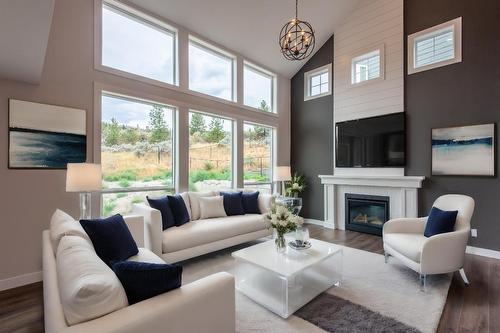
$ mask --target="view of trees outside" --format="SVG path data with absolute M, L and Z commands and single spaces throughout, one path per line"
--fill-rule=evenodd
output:
M 201 113 L 191 112 L 189 116 L 190 125 L 189 130 L 190 134 L 189 141 L 189 189 L 192 191 L 202 191 L 212 189 L 228 189 L 232 187 L 232 174 L 231 170 L 232 152 L 232 120 L 209 116 Z
M 244 180 L 245 188 L 254 188 L 265 193 L 271 193 L 272 189 L 272 178 L 273 154 L 272 150 L 273 142 L 273 128 L 267 127 L 244 123 Z
M 147 192 L 126 192 L 129 188 L 144 188 L 156 186 L 164 186 L 168 188 L 173 188 L 172 164 L 173 166 L 172 151 L 173 144 L 172 131 L 174 109 L 167 106 L 147 103 L 110 95 L 103 95 L 102 103 L 101 158 L 103 177 L 103 189 L 124 189 L 122 193 L 111 193 L 103 195 L 103 215 L 107 216 L 115 213 L 130 213 L 133 203 L 143 202 Z

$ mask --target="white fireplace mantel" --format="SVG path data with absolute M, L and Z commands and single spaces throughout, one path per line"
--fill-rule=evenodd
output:
M 417 217 L 418 211 L 418 189 L 422 187 L 422 183 L 426 177 L 420 176 L 368 176 L 354 175 L 350 176 L 346 175 L 319 175 L 321 182 L 324 186 L 324 226 L 330 228 L 345 230 L 345 194 L 350 193 L 354 194 L 377 195 L 389 196 L 390 202 L 390 218 L 407 217 Z

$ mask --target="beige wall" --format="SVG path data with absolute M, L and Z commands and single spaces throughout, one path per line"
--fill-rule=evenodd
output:
M 179 89 L 172 90 L 148 84 L 99 71 L 94 69 L 94 6 L 93 1 L 72 0 L 56 1 L 42 79 L 39 85 L 33 85 L 7 80 L 0 80 L 0 233 L 0 251 L 1 255 L 0 289 L 14 285 L 21 281 L 26 283 L 38 279 L 41 268 L 41 232 L 48 227 L 50 216 L 57 207 L 78 216 L 78 195 L 65 193 L 65 170 L 8 170 L 8 98 L 68 106 L 87 110 L 87 152 L 89 161 L 98 160 L 98 156 L 94 156 L 94 122 L 99 122 L 98 118 L 93 119 L 100 102 L 94 96 L 101 86 L 118 91 L 126 91 L 138 96 L 148 96 L 171 102 L 179 107 L 181 125 L 187 123 L 187 110 L 192 107 L 205 111 L 231 116 L 241 123 L 243 118 L 256 122 L 264 122 L 275 125 L 278 129 L 278 149 L 277 164 L 289 165 L 290 139 L 290 80 L 278 76 L 278 117 L 248 110 L 237 105 L 224 103 L 193 95 Z M 185 159 L 186 154 L 180 153 L 180 159 Z M 180 137 L 180 143 L 185 143 L 185 138 Z M 186 177 L 187 170 L 181 172 Z

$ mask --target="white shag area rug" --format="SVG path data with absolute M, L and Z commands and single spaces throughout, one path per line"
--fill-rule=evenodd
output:
M 427 276 L 427 288 L 425 292 L 421 291 L 417 273 L 399 263 L 396 259 L 391 257 L 388 264 L 384 264 L 384 256 L 343 246 L 344 250 L 343 265 L 343 280 L 340 287 L 332 287 L 326 292 L 362 306 L 370 310 L 392 318 L 404 324 L 415 328 L 424 333 L 436 332 L 443 309 L 451 281 L 451 274 Z M 305 320 L 293 315 L 286 319 L 282 318 L 259 305 L 240 293 L 236 291 L 236 332 L 305 332 L 312 333 L 325 331 Z M 235 261 L 231 256 L 231 252 L 256 243 L 249 243 L 237 248 L 227 249 L 181 263 L 184 267 L 183 280 L 184 284 L 220 271 L 234 273 Z

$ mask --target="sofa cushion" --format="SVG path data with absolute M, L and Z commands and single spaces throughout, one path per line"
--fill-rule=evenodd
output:
M 266 229 L 266 225 L 263 215 L 249 214 L 247 215 L 242 215 L 193 221 L 189 222 L 180 227 L 167 229 L 162 233 L 162 247 L 163 253 L 169 253 L 213 242 L 244 234 L 261 230 Z
M 244 215 L 245 213 L 243 206 L 242 199 L 242 192 L 220 192 L 221 196 L 223 197 L 224 209 L 227 215 L 227 216 L 240 215 Z
M 79 223 L 72 217 L 66 213 L 61 210 L 57 209 L 52 216 L 50 223 L 50 238 L 54 254 L 56 254 L 57 248 L 60 241 L 63 236 L 68 235 L 78 236 L 83 238 L 87 240 L 90 245 L 90 239 L 87 234 Z
M 243 192 L 242 195 L 242 204 L 244 211 L 245 214 L 261 214 L 261 211 L 259 207 L 259 191 L 255 191 L 257 192 Z
M 77 236 L 64 236 L 61 240 L 57 250 L 56 265 L 59 293 L 64 314 L 68 324 L 72 325 L 93 319 L 126 307 L 128 303 L 125 291 L 116 275 L 98 256 L 90 243 L 86 240 Z
M 192 215 L 190 206 L 191 206 L 188 192 L 182 192 L 184 193 L 180 193 L 180 195 L 184 201 L 185 205 L 189 215 L 191 221 L 192 218 L 191 217 Z
M 438 234 L 450 232 L 454 230 L 456 219 L 458 212 L 457 210 L 451 211 L 445 211 L 440 209 L 436 207 L 432 207 L 428 217 L 424 233 L 425 237 L 430 237 Z
M 150 198 L 148 195 L 146 198 L 149 204 L 149 206 L 160 211 L 162 219 L 162 231 L 170 227 L 175 226 L 175 221 L 174 216 L 170 207 L 168 196 L 166 196 L 155 198 Z
M 135 255 L 128 258 L 127 261 L 145 262 L 150 263 L 163 264 L 166 262 L 150 250 L 145 248 L 138 248 L 138 253 Z
M 420 234 L 406 233 L 390 233 L 388 234 L 384 234 L 384 243 L 385 243 L 398 252 L 408 258 L 418 263 L 419 263 L 421 258 L 421 254 L 423 246 L 427 239 L 424 235 Z
M 266 214 L 270 209 L 275 202 L 275 198 L 273 195 L 269 194 L 264 194 L 260 193 L 258 197 L 259 211 L 260 209 L 261 214 Z
M 200 211 L 200 219 L 207 219 L 212 218 L 223 217 L 227 216 L 225 210 L 223 201 L 223 197 L 219 196 L 212 197 L 199 197 Z
M 150 263 L 131 261 L 122 261 L 113 264 L 113 269 L 125 289 L 129 304 L 134 304 L 144 300 L 180 287 L 182 279 L 182 266 L 175 265 Z
M 130 257 L 138 253 L 138 248 L 121 214 L 117 214 L 115 215 L 104 219 L 82 220 L 80 222 L 83 228 L 89 236 L 97 254 L 105 263 L 111 266 L 112 262 L 125 260 Z
M 175 195 L 171 196 L 169 194 L 168 198 L 169 204 L 175 221 L 175 225 L 178 226 L 182 225 L 190 220 L 189 214 L 185 203 L 183 198 L 179 195 Z
M 215 196 L 215 192 L 211 191 L 208 192 L 188 192 L 191 210 L 191 219 L 192 221 L 197 220 L 200 218 L 200 209 L 198 197 L 208 197 Z

